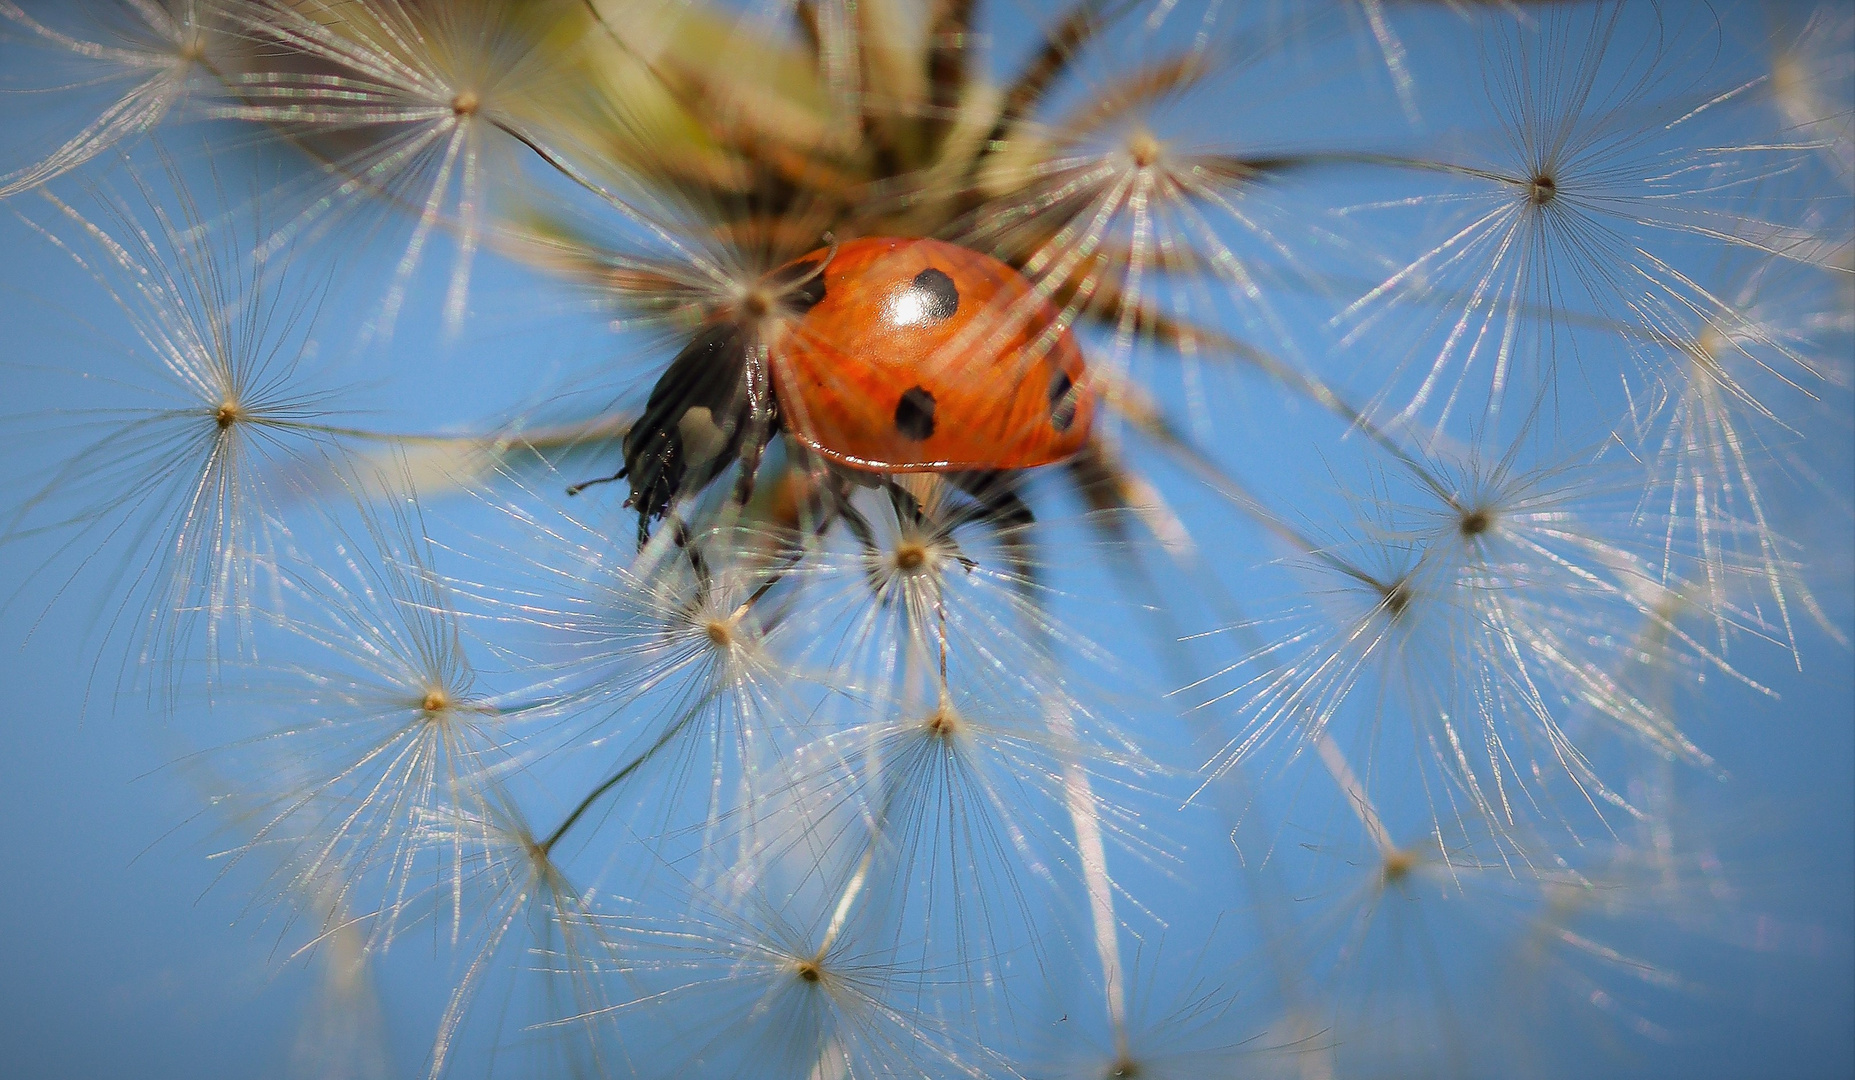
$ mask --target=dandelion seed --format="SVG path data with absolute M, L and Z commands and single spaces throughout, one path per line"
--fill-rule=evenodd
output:
M 265 245 L 268 251 L 302 231 L 333 207 L 361 195 L 404 205 L 418 216 L 379 315 L 382 332 L 388 336 L 401 308 L 407 283 L 435 229 L 449 217 L 455 221 L 459 241 L 444 305 L 445 326 L 454 334 L 464 317 L 473 260 L 483 238 L 491 180 L 515 164 L 514 147 L 532 140 L 533 107 L 548 94 L 548 79 L 567 59 L 541 49 L 547 26 L 489 0 L 433 5 L 386 0 L 358 4 L 318 2 L 307 4 L 265 3 L 244 18 L 244 32 L 282 47 L 320 71 L 254 70 L 230 80 L 240 101 L 221 110 L 228 116 L 278 125 L 325 162 L 333 186 Z
M 1235 1071 L 1273 1075 L 1278 1068 L 1292 1075 L 1307 1045 L 1272 1045 L 1260 1028 L 1249 1028 L 1258 1012 L 1253 1001 L 1230 985 L 1235 969 L 1223 958 L 1220 938 L 1224 923 L 1220 918 L 1202 941 L 1189 950 L 1190 961 L 1182 964 L 1162 943 L 1148 962 L 1136 957 L 1130 967 L 1137 977 L 1130 979 L 1128 1030 L 1105 1039 L 1070 1035 L 1065 1045 L 1051 1053 L 1044 1067 L 1050 1075 L 1079 1080 L 1180 1080 Z
M 845 827 L 845 841 L 858 858 L 845 860 L 851 881 L 866 882 L 870 910 L 895 925 L 914 927 L 924 956 L 947 956 L 963 987 L 990 986 L 1017 952 L 1040 958 L 1053 943 L 1038 936 L 1049 920 L 1039 914 L 1068 897 L 1085 868 L 1070 836 L 1072 811 L 1088 814 L 1118 846 L 1156 860 L 1122 802 L 1092 792 L 1079 807 L 1066 787 L 1069 769 L 1084 770 L 1100 788 L 1128 784 L 1113 757 L 1048 730 L 1043 711 L 1070 705 L 1025 703 L 1009 708 L 980 698 L 962 699 L 896 712 L 841 729 L 824 760 L 835 764 L 809 783 L 816 816 L 825 822 L 851 813 L 863 818 L 860 829 Z M 986 1009 L 1009 1008 L 1007 1003 L 991 1001 Z M 788 851 L 797 841 L 773 849 Z
M 1850 59 L 1855 46 L 1855 15 L 1827 4 L 1810 10 L 1800 27 L 1793 24 L 1790 13 L 1774 8 L 1769 61 L 1771 98 L 1790 136 L 1808 140 L 1846 187 L 1855 183 L 1855 120 L 1847 106 L 1851 89 L 1855 87 L 1855 63 Z
M 1501 1019 L 1475 993 L 1478 959 L 1526 920 L 1546 881 L 1575 878 L 1524 868 L 1517 873 L 1505 854 L 1490 858 L 1477 844 L 1458 839 L 1445 843 L 1440 832 L 1407 846 L 1372 847 L 1341 860 L 1346 845 L 1319 845 L 1310 873 L 1339 880 L 1302 886 L 1317 889 L 1308 935 L 1313 945 L 1310 967 L 1331 966 L 1323 981 L 1331 998 L 1331 1028 L 1307 1053 L 1320 1066 L 1345 1075 L 1398 1076 L 1417 1068 L 1441 1076 L 1473 1076 L 1474 1063 L 1496 1046 L 1485 1039 L 1486 1026 Z
M 1459 408 L 1492 416 L 1516 396 L 1529 403 L 1537 384 L 1560 388 L 1575 374 L 1601 381 L 1605 358 L 1580 331 L 1580 326 L 1640 327 L 1631 297 L 1678 290 L 1689 251 L 1739 247 L 1790 258 L 1804 236 L 1794 224 L 1749 214 L 1741 197 L 1762 181 L 1792 168 L 1802 147 L 1752 140 L 1730 118 L 1748 86 L 1676 85 L 1686 55 L 1707 47 L 1707 36 L 1652 12 L 1646 28 L 1638 28 L 1619 5 L 1590 11 L 1549 13 L 1536 35 L 1503 27 L 1492 32 L 1484 62 L 1491 103 L 1503 134 L 1497 148 L 1476 160 L 1382 159 L 1458 180 L 1459 191 L 1376 204 L 1378 210 L 1422 206 L 1460 209 L 1449 235 L 1382 281 L 1341 315 L 1343 348 L 1402 326 L 1398 313 L 1434 312 L 1396 373 L 1376 372 L 1375 413 L 1393 393 L 1409 392 L 1407 403 L 1391 412 L 1397 423 L 1423 419 L 1441 433 Z M 1404 363 L 1419 380 L 1412 388 L 1402 379 Z
M 929 1074 L 980 1078 L 1001 1062 L 940 1014 L 934 1000 L 951 989 L 950 981 L 893 963 L 870 923 L 853 909 L 845 914 L 833 896 L 810 893 L 777 903 L 753 864 L 747 865 L 745 892 L 734 886 L 719 896 L 691 884 L 685 886 L 687 914 L 679 919 L 616 918 L 611 927 L 637 959 L 632 969 L 643 990 L 633 1001 L 611 1007 L 612 1014 L 647 1013 L 658 1030 L 647 1037 L 679 1069 L 719 1075 L 756 1071 L 792 1076 L 899 1077 Z
M 1310 554 L 1332 583 L 1319 588 L 1345 604 L 1330 627 L 1287 621 L 1252 628 L 1265 637 L 1244 684 L 1215 700 L 1237 697 L 1246 732 L 1227 746 L 1220 768 L 1251 755 L 1289 729 L 1300 731 L 1300 749 L 1334 736 L 1356 708 L 1364 726 L 1340 739 L 1367 761 L 1366 787 L 1406 773 L 1382 759 L 1394 744 L 1388 723 L 1410 723 L 1407 748 L 1415 757 L 1421 791 L 1441 822 L 1468 829 L 1474 819 L 1499 835 L 1543 814 L 1571 823 L 1551 792 L 1548 776 L 1568 777 L 1594 810 L 1626 805 L 1569 735 L 1568 723 L 1588 715 L 1664 752 L 1702 763 L 1708 759 L 1675 725 L 1673 717 L 1653 710 L 1607 670 L 1608 646 L 1618 627 L 1647 618 L 1668 625 L 1641 588 L 1655 577 L 1640 555 L 1603 538 L 1580 510 L 1603 498 L 1577 471 L 1518 469 L 1512 450 L 1500 460 L 1476 459 L 1452 478 L 1429 473 L 1423 489 L 1431 502 L 1408 518 L 1369 522 L 1352 545 L 1318 549 Z M 1667 625 L 1686 650 L 1710 666 L 1734 675 L 1722 659 L 1679 629 Z
M 631 968 L 620 944 L 593 905 L 591 895 L 575 886 L 545 841 L 536 835 L 513 802 L 498 796 L 471 812 L 461 808 L 434 816 L 418 833 L 420 842 L 470 852 L 471 858 L 459 877 L 471 899 L 465 963 L 456 978 L 434 1040 L 427 1077 L 438 1080 L 478 1028 L 465 1022 L 478 1014 L 487 986 L 538 968 L 543 1012 L 530 1025 L 579 1036 L 578 1055 L 566 1054 L 572 1066 L 607 1076 L 617 1069 L 624 1052 L 612 1048 L 604 1028 L 612 1006 L 611 978 Z M 510 1019 L 506 997 L 503 1012 L 487 1026 L 494 1037 Z M 558 1044 L 543 1044 L 544 1049 L 559 1050 Z
M 1138 347 L 1155 351 L 1153 362 L 1181 361 L 1196 432 L 1214 430 L 1204 402 L 1203 371 L 1221 351 L 1241 361 L 1248 353 L 1228 348 L 1218 326 L 1233 303 L 1243 321 L 1289 349 L 1295 340 L 1266 295 L 1265 283 L 1293 275 L 1300 258 L 1278 225 L 1284 213 L 1269 179 L 1320 157 L 1288 145 L 1235 145 L 1228 131 L 1211 138 L 1189 132 L 1192 101 L 1222 92 L 1244 94 L 1269 71 L 1281 38 L 1271 31 L 1223 32 L 1208 11 L 1196 37 L 1156 58 L 1094 76 L 1093 92 L 1063 114 L 1038 123 L 1007 108 L 991 152 L 973 162 L 968 197 L 982 205 L 954 219 L 955 236 L 1019 266 L 1078 321 L 1096 322 L 1112 334 L 1104 361 L 1115 376 L 1126 375 Z M 1321 241 L 1344 247 L 1344 237 L 1322 235 Z M 1071 57 L 1065 67 L 1085 68 L 1081 57 Z M 1138 48 L 1164 49 L 1136 37 Z
M 127 0 L 112 7 L 115 16 L 91 28 L 95 41 L 68 33 L 38 19 L 10 0 L 0 0 L 0 17 L 24 29 L 42 47 L 68 52 L 92 66 L 86 86 L 126 85 L 118 97 L 80 131 L 36 164 L 0 175 L 0 198 L 7 198 L 54 180 L 128 141 L 153 130 L 194 96 L 219 97 L 219 79 L 240 61 L 245 51 L 220 5 L 200 0 Z
M 1718 292 L 1684 279 L 1680 293 L 1642 301 L 1643 320 L 1654 337 L 1646 348 L 1662 350 L 1657 376 L 1638 400 L 1641 413 L 1631 419 L 1652 469 L 1643 505 L 1667 523 L 1663 531 L 1663 574 L 1702 582 L 1716 615 L 1717 649 L 1728 648 L 1729 611 L 1744 606 L 1756 624 L 1780 632 L 1795 650 L 1790 608 L 1795 601 L 1814 608 L 1810 593 L 1798 579 L 1789 545 L 1772 527 L 1765 492 L 1771 482 L 1791 477 L 1813 483 L 1818 470 L 1791 445 L 1797 424 L 1822 407 L 1821 395 L 1843 392 L 1835 383 L 1846 375 L 1829 355 L 1824 330 L 1834 322 L 1833 272 L 1814 267 L 1742 257 L 1731 261 Z M 1776 610 L 1767 616 L 1757 596 L 1741 601 L 1742 581 L 1750 579 Z
M 305 369 L 313 312 L 308 306 L 288 307 L 278 298 L 279 275 L 244 266 L 206 233 L 199 206 L 183 188 L 178 192 L 178 218 L 163 208 L 153 188 L 137 179 L 138 194 L 154 221 L 149 226 L 119 197 L 99 192 L 104 225 L 48 193 L 41 193 L 57 215 L 51 223 L 25 223 L 94 278 L 122 311 L 133 337 L 121 356 L 128 373 L 89 380 L 85 402 L 47 414 L 53 434 L 82 443 L 10 513 L 5 534 L 16 539 L 47 531 L 67 536 L 71 552 L 89 545 L 128 553 L 107 572 L 118 615 L 140 622 L 141 660 L 180 662 L 201 634 L 209 667 L 218 659 L 222 629 L 249 626 L 254 567 L 273 562 L 284 530 L 277 513 L 279 467 L 329 451 L 345 430 L 328 424 L 331 392 L 310 387 Z
M 256 685 L 253 700 L 273 703 L 265 712 L 302 718 L 275 726 L 243 747 L 271 762 L 255 770 L 283 784 L 268 795 L 268 823 L 255 834 L 254 848 L 287 841 L 296 847 L 278 872 L 287 894 L 331 893 L 342 908 L 367 917 L 369 946 L 383 948 L 397 936 L 409 902 L 445 889 L 448 929 L 454 942 L 464 919 L 461 868 L 490 841 L 453 831 L 449 850 L 433 850 L 416 839 L 438 817 L 481 817 L 520 758 L 512 725 L 519 717 L 481 695 L 449 591 L 430 565 L 431 551 L 415 501 L 403 493 L 383 512 L 363 511 L 360 537 L 341 532 L 336 557 L 312 565 L 299 557 L 277 567 L 288 615 L 282 627 L 314 649 L 311 657 L 294 665 L 287 682 L 276 675 Z M 377 888 L 378 903 L 359 892 Z
M 843 868 L 833 889 L 855 897 L 896 925 L 924 927 L 923 955 L 943 955 L 976 986 L 997 983 L 1001 959 L 1022 951 L 1042 957 L 1037 912 L 1079 879 L 1088 883 L 1090 919 L 1111 944 L 1116 885 L 1107 863 L 1108 845 L 1157 864 L 1165 862 L 1124 809 L 1146 764 L 1114 727 L 1095 717 L 1066 689 L 1050 651 L 1053 635 L 1074 642 L 1048 619 L 1014 561 L 1012 529 L 982 548 L 983 528 L 959 529 L 982 521 L 981 508 L 940 484 L 917 483 L 858 504 L 855 550 L 843 560 L 821 552 L 805 585 L 821 622 L 809 635 L 811 662 L 856 674 L 846 709 L 794 795 L 810 809 L 796 832 L 769 850 Z M 820 836 L 830 837 L 834 858 L 814 853 Z
M 530 523 L 552 542 L 551 557 L 533 566 L 538 577 L 496 603 L 543 635 L 531 663 L 539 679 L 529 696 L 553 702 L 544 712 L 566 735 L 576 757 L 598 755 L 600 775 L 549 839 L 549 847 L 571 833 L 576 844 L 616 814 L 649 836 L 682 836 L 699 842 L 704 859 L 722 859 L 729 844 L 751 851 L 757 843 L 757 816 L 794 782 L 810 697 L 835 685 L 835 675 L 792 663 L 781 643 L 803 568 L 769 553 L 749 527 L 720 528 L 685 536 L 681 545 L 643 553 L 635 569 L 616 564 L 605 540 L 572 524 L 552 528 Z

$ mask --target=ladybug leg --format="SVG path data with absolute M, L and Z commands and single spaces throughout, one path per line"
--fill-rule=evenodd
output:
M 862 511 L 855 506 L 851 499 L 851 491 L 838 486 L 832 490 L 833 511 L 837 518 L 841 519 L 862 548 L 866 556 L 865 573 L 872 593 L 886 602 L 893 594 L 887 591 L 891 582 L 882 544 L 874 528 Z M 890 489 L 893 497 L 895 485 L 885 481 L 884 486 Z
M 846 492 L 834 491 L 832 500 L 834 514 L 842 521 L 868 554 L 875 556 L 879 555 L 881 549 L 874 529 L 867 518 L 851 501 Z
M 888 495 L 898 521 L 920 528 L 926 523 L 926 515 L 918 499 L 905 489 L 891 480 L 886 480 L 883 486 Z
M 1035 521 L 1034 513 L 1016 492 L 1016 474 L 1000 472 L 956 474 L 953 478 L 955 483 L 974 498 L 974 504 L 966 513 L 965 520 L 981 521 L 991 528 L 1010 562 L 1013 571 L 1025 585 L 1035 584 L 1036 573 L 1028 529 Z
M 744 399 L 744 429 L 737 453 L 738 472 L 733 492 L 733 501 L 737 507 L 744 507 L 752 498 L 758 471 L 765 448 L 780 426 L 777 400 L 772 390 L 768 367 L 762 354 L 744 365 L 743 391 Z
M 980 520 L 1000 531 L 1025 528 L 1035 523 L 1035 518 L 1028 505 L 1016 493 L 1015 474 L 1001 472 L 952 474 L 951 478 L 958 487 L 974 498 L 974 504 L 961 520 Z
M 706 600 L 712 589 L 712 573 L 701 547 L 684 521 L 673 516 L 673 539 L 678 548 L 682 550 L 690 565 L 697 584 L 698 595 Z

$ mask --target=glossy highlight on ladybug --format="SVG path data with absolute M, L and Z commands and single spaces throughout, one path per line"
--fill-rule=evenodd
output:
M 823 298 L 785 332 L 773 355 L 774 389 L 789 432 L 813 451 L 844 466 L 881 472 L 1017 470 L 1061 461 L 1083 448 L 1094 405 L 1086 391 L 1084 362 L 1073 336 L 1061 323 L 1058 312 L 1017 271 L 997 260 L 955 245 L 931 240 L 866 239 L 845 244 L 823 268 Z
M 1083 449 L 1090 432 L 1096 403 L 1083 356 L 1060 311 L 1008 264 L 957 245 L 930 239 L 863 238 L 813 251 L 766 276 L 760 289 L 703 325 L 656 383 L 643 414 L 624 440 L 625 468 L 612 479 L 631 478 L 629 505 L 639 510 L 639 543 L 680 494 L 697 492 L 738 462 L 736 499 L 747 500 L 764 446 L 780 431 L 835 465 L 866 473 L 934 472 L 983 478 L 1061 461 Z

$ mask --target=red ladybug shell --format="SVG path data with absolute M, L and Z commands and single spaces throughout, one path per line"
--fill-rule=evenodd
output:
M 957 471 L 1031 468 L 1068 458 L 1084 446 L 1092 421 L 1095 403 L 1080 350 L 1056 309 L 1013 268 L 991 257 L 948 243 L 927 239 L 864 238 L 810 253 L 787 268 L 789 274 L 822 263 L 823 298 L 787 326 L 771 351 L 774 392 L 788 432 L 814 451 L 846 466 L 875 471 Z

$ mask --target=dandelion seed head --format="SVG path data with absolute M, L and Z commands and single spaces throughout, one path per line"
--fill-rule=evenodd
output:
M 764 288 L 751 288 L 745 293 L 740 302 L 740 307 L 750 319 L 757 320 L 765 318 L 768 314 L 777 309 L 777 298 Z
M 1773 12 L 1778 24 L 1772 36 L 1770 62 L 1771 93 L 1780 116 L 1791 129 L 1814 140 L 1820 152 L 1845 185 L 1855 176 L 1855 129 L 1847 103 L 1855 74 L 1855 65 L 1850 59 L 1855 39 L 1855 16 L 1838 4 L 1823 4 L 1811 9 L 1801 25 L 1790 25 L 1796 14 L 1778 9 Z
M 211 102 L 222 96 L 217 74 L 243 61 L 252 50 L 234 29 L 232 15 L 215 5 L 132 2 L 108 5 L 110 16 L 91 10 L 85 17 L 94 23 L 78 36 L 8 0 L 0 0 L 0 22 L 13 24 L 25 30 L 24 39 L 48 50 L 71 53 L 87 68 L 86 79 L 101 84 L 127 84 L 110 105 L 49 156 L 16 172 L 0 172 L 0 199 L 37 187 L 67 174 L 108 151 L 129 146 L 148 133 L 187 115 L 185 106 L 200 98 Z M 58 6 L 77 10 L 86 5 L 68 4 Z
M 1729 355 L 1728 350 L 1732 348 L 1731 340 L 1724 331 L 1711 323 L 1704 326 L 1694 342 L 1694 347 L 1687 354 L 1707 377 L 1709 382 L 1713 382 L 1724 370 L 1723 360 Z
M 1551 173 L 1541 172 L 1533 176 L 1526 185 L 1526 194 L 1528 199 L 1534 206 L 1543 208 L 1553 202 L 1559 194 L 1559 186 Z
M 702 623 L 702 630 L 710 642 L 719 650 L 725 650 L 733 648 L 737 642 L 737 637 L 734 623 L 732 619 L 709 618 Z
M 923 728 L 930 738 L 950 741 L 960 734 L 962 727 L 962 721 L 957 711 L 949 703 L 943 702 L 923 720 Z
M 905 573 L 912 573 L 920 571 L 926 566 L 932 554 L 929 546 L 917 540 L 910 539 L 897 544 L 891 558 L 896 569 Z
M 1386 886 L 1396 886 L 1400 884 L 1419 868 L 1423 860 L 1422 853 L 1417 850 L 1408 848 L 1401 848 L 1385 852 L 1380 862 L 1380 876 Z
M 315 297 L 284 300 L 279 277 L 251 264 L 240 244 L 242 219 L 230 221 L 217 233 L 207 228 L 208 203 L 183 183 L 175 160 L 162 154 L 160 178 L 130 169 L 131 196 L 102 185 L 90 191 L 90 213 L 41 189 L 51 220 L 20 219 L 90 276 L 121 311 L 128 339 L 106 359 L 117 366 L 107 379 L 86 371 L 82 400 L 63 409 L 80 420 L 56 438 L 78 438 L 71 455 L 10 518 L 4 532 L 56 523 L 77 541 L 138 538 L 120 573 L 146 608 L 116 611 L 139 622 L 140 656 L 177 674 L 178 650 L 196 635 L 203 639 L 207 669 L 247 646 L 254 623 L 251 603 L 258 576 L 287 534 L 279 513 L 283 467 L 323 457 L 337 441 L 327 424 L 331 391 L 313 386 L 309 363 L 313 320 L 303 306 Z
M 1143 127 L 1137 127 L 1129 133 L 1126 140 L 1126 149 L 1130 159 L 1136 168 L 1145 169 L 1152 167 L 1160 161 L 1165 151 L 1165 144 L 1153 133 Z

